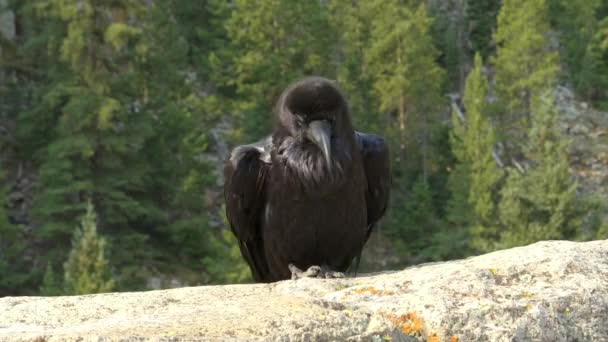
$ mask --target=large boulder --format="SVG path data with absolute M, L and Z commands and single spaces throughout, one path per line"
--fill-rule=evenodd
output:
M 0 341 L 68 341 L 161 340 L 165 341 L 196 340 L 238 341 L 245 340 L 310 341 L 344 340 L 389 341 L 608 341 L 608 240 L 589 242 L 548 241 L 456 261 L 427 264 L 408 268 L 402 271 L 334 280 L 316 279 L 291 280 L 270 284 L 206 286 L 133 293 L 117 293 L 62 297 L 8 297 L 0 299 Z

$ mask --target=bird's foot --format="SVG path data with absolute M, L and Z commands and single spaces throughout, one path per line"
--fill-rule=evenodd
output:
M 335 278 L 344 278 L 344 273 L 340 272 L 333 271 L 326 266 L 318 266 L 314 265 L 309 267 L 306 271 L 303 271 L 293 264 L 289 264 L 288 266 L 291 272 L 291 276 L 292 280 L 295 280 L 307 277 L 312 278 L 324 278 L 328 279 Z
M 293 264 L 289 264 L 288 266 L 291 272 L 291 276 L 292 280 L 294 280 L 307 277 L 314 278 L 318 277 L 318 276 L 321 271 L 321 267 L 317 266 L 311 266 L 305 271 L 303 271 Z

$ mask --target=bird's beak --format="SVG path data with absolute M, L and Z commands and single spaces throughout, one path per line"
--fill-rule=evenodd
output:
M 308 126 L 307 133 L 308 138 L 319 147 L 322 151 L 329 169 L 331 166 L 331 124 L 326 120 L 316 120 L 310 122 Z

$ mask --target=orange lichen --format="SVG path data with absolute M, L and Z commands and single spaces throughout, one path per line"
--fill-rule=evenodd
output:
M 376 288 L 372 287 L 364 287 L 366 288 L 355 289 L 353 292 L 356 294 L 360 294 L 369 293 L 373 295 L 390 295 L 394 294 L 394 291 L 388 290 L 377 290 Z
M 362 294 L 368 292 L 373 295 L 375 295 L 379 293 L 379 291 L 373 287 L 365 287 L 367 288 L 355 289 L 354 292 L 356 294 Z
M 449 342 L 458 342 L 458 338 L 455 336 L 451 336 Z
M 428 336 L 427 341 L 428 342 L 440 342 L 439 338 L 436 334 L 432 334 Z
M 412 312 L 412 313 L 403 314 L 399 316 L 392 314 L 386 314 L 385 317 L 389 320 L 396 326 L 404 333 L 409 335 L 414 334 L 420 334 L 422 331 L 422 321 L 418 318 L 416 314 Z

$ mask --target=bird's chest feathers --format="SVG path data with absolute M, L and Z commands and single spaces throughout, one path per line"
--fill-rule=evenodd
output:
M 333 192 L 346 185 L 352 180 L 354 168 L 352 148 L 339 140 L 333 141 L 331 165 L 328 165 L 322 153 L 318 147 L 309 142 L 292 139 L 286 139 L 273 153 L 273 177 L 279 178 L 283 181 L 277 183 L 290 185 L 285 189 L 302 192 L 312 197 L 324 196 Z

